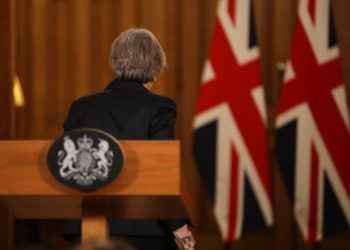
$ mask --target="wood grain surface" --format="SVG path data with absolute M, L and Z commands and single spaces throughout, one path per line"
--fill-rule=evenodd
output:
M 54 179 L 47 166 L 47 153 L 52 141 L 36 141 L 25 140 L 21 141 L 0 141 L 0 196 L 9 195 L 86 195 L 166 195 L 175 196 L 180 195 L 179 141 L 121 141 L 120 143 L 125 155 L 125 164 L 118 178 L 110 184 L 103 188 L 93 192 L 87 193 L 82 193 L 64 186 Z
M 102 203 L 109 204 L 105 208 L 105 214 L 110 217 L 123 218 L 182 218 L 188 216 L 182 202 L 180 188 L 180 170 L 179 141 L 119 141 L 125 156 L 125 163 L 119 176 L 107 186 L 92 192 L 82 192 L 63 186 L 50 174 L 46 161 L 46 156 L 52 141 L 28 141 L 0 141 L 0 203 L 9 209 L 16 218 L 41 218 L 76 218 L 82 216 L 82 204 L 94 197 L 102 197 Z

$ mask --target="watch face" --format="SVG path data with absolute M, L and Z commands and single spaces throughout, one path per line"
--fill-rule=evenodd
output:
M 49 168 L 54 177 L 62 184 L 81 191 L 92 191 L 102 187 L 113 181 L 118 175 L 122 168 L 124 160 L 123 152 L 119 144 L 115 138 L 109 134 L 103 131 L 94 129 L 77 129 L 65 133 L 52 144 L 49 150 L 47 160 Z
M 190 233 L 187 234 L 187 235 L 182 238 L 176 238 L 175 241 L 176 242 L 179 249 L 182 250 L 193 250 L 195 245 L 196 245 L 196 242 L 192 234 Z

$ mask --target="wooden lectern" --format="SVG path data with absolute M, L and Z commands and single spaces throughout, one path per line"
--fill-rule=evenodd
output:
M 82 218 L 82 240 L 98 237 L 108 237 L 107 218 L 150 219 L 187 218 L 188 215 L 182 201 L 180 189 L 180 156 L 179 141 L 119 141 L 125 153 L 125 163 L 120 175 L 110 184 L 96 191 L 85 193 L 63 186 L 50 174 L 46 161 L 47 153 L 52 141 L 0 141 L 0 206 L 12 216 L 19 219 L 59 219 Z M 4 227 L 6 223 L 0 223 L 0 227 Z M 12 230 L 10 226 L 7 230 Z

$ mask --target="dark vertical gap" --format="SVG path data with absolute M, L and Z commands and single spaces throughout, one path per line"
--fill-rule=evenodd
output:
M 96 46 L 94 46 L 94 38 L 98 37 L 95 33 L 93 24 L 97 20 L 93 19 L 95 18 L 93 14 L 94 14 L 96 10 L 94 6 L 94 4 L 95 0 L 89 0 L 84 4 L 88 4 L 89 6 L 87 16 L 88 14 L 88 19 L 85 25 L 87 25 L 91 31 L 89 35 L 91 36 L 87 37 L 87 39 L 89 39 L 88 51 L 85 53 L 89 53 L 89 62 L 88 66 L 89 72 L 88 71 L 89 76 L 89 80 L 88 83 L 84 83 L 84 84 L 88 84 L 87 91 L 89 93 L 94 91 L 94 87 L 95 85 L 93 79 L 94 81 L 93 72 L 94 74 L 95 64 L 95 57 L 93 52 Z
M 52 73 L 53 75 L 51 76 L 52 82 L 48 85 L 51 85 L 52 89 L 53 96 L 51 96 L 51 100 L 53 100 L 52 110 L 53 112 L 52 116 L 55 116 L 58 111 L 58 110 L 57 106 L 60 105 L 58 101 L 59 99 L 58 93 L 59 89 L 60 79 L 58 64 L 59 52 L 59 47 L 62 46 L 62 39 L 60 39 L 60 38 L 62 27 L 59 26 L 58 17 L 59 16 L 58 9 L 58 5 L 61 4 L 56 1 L 51 1 L 52 7 L 52 29 L 58 32 L 52 32 L 52 47 L 50 48 L 54 49 L 50 52 L 52 61 Z
M 178 80 L 177 87 L 179 99 L 178 100 L 178 110 L 183 110 L 184 104 L 183 92 L 184 90 L 184 80 L 183 69 L 182 64 L 183 66 L 184 42 L 184 28 L 183 30 L 184 22 L 184 14 L 185 10 L 183 1 L 177 1 L 177 7 L 179 10 L 177 14 L 177 17 L 179 21 L 178 26 L 178 35 L 177 33 L 178 41 L 178 49 L 177 47 L 178 52 L 177 56 L 178 64 L 177 70 Z M 182 114 L 179 118 L 177 122 L 178 124 L 178 130 L 181 133 L 177 132 L 180 140 L 184 138 L 185 122 L 184 115 Z M 186 152 L 184 152 L 184 146 L 181 147 L 182 151 L 181 153 L 185 155 L 185 159 L 182 159 L 183 163 L 185 163 L 189 160 L 186 159 Z
M 23 52 L 23 47 L 21 41 L 25 41 L 25 32 L 23 29 L 23 23 L 24 25 L 23 19 L 24 13 L 23 8 L 19 7 L 24 5 L 21 0 L 16 0 L 16 24 L 15 31 L 16 41 L 16 67 L 15 71 L 19 78 L 21 82 L 22 86 L 23 94 L 26 100 L 26 89 L 23 68 L 23 62 L 26 60 L 25 55 Z M 25 106 L 15 111 L 15 124 L 13 124 L 15 135 L 14 139 L 23 138 L 23 127 L 22 125 L 24 121 L 23 117 L 25 113 L 26 106 Z
M 329 21 L 328 40 L 328 46 L 329 48 L 335 46 L 337 46 L 338 41 L 337 40 L 336 32 L 335 23 L 333 12 L 333 6 L 331 0 L 329 3 L 329 9 L 328 7 L 329 13 L 329 18 L 328 23 Z
M 52 39 L 52 31 L 56 29 L 52 29 L 52 24 L 53 10 L 52 5 L 55 4 L 51 1 L 48 1 L 46 5 L 46 12 L 45 10 L 46 18 L 46 25 L 45 30 L 46 40 L 46 44 L 45 48 L 41 48 L 47 50 L 47 53 L 45 53 L 46 59 L 45 57 L 47 67 L 45 68 L 48 72 L 46 75 L 47 89 L 47 93 L 45 97 L 46 101 L 45 101 L 47 104 L 45 108 L 46 112 L 45 118 L 46 120 L 47 127 L 49 127 L 53 120 L 55 115 L 54 108 L 55 105 L 53 104 L 52 93 L 56 93 L 53 90 L 53 86 L 57 85 L 57 83 L 53 82 L 56 78 L 52 69 L 54 69 L 53 64 L 52 66 L 53 61 L 52 59 L 51 51 L 53 51 L 53 47 L 52 46 L 54 42 L 54 39 Z
M 176 80 L 174 81 L 176 93 L 174 93 L 177 103 L 180 103 L 181 99 L 181 65 L 182 57 L 181 44 L 182 38 L 181 29 L 182 21 L 180 13 L 181 13 L 181 1 L 175 1 L 174 8 L 176 8 L 176 12 L 174 18 L 176 18 L 175 33 L 176 34 L 172 37 L 177 37 L 179 38 L 175 44 L 176 44 L 176 57 L 175 55 L 176 61 L 174 67 L 176 67 L 174 71 L 176 76 Z M 176 132 L 177 130 L 177 138 L 181 139 L 183 135 L 182 129 L 183 125 L 181 124 L 181 120 L 178 120 L 177 125 Z M 183 166 L 184 164 L 186 162 L 183 162 Z
M 27 123 L 28 139 L 34 139 L 34 136 L 32 131 L 34 130 L 33 126 L 35 118 L 34 119 L 33 110 L 33 102 L 32 104 L 33 96 L 33 80 L 34 70 L 32 66 L 31 68 L 32 62 L 32 58 L 35 56 L 32 50 L 34 37 L 32 25 L 33 16 L 33 12 L 32 8 L 33 4 L 33 0 L 29 1 L 28 2 L 28 6 L 27 4 L 28 10 L 27 9 L 28 17 L 27 15 L 28 27 L 28 31 L 27 42 L 28 46 L 27 47 L 29 52 L 28 55 L 28 62 L 27 67 L 28 71 L 28 98 L 27 107 L 29 112 L 27 118 L 28 118 Z
M 248 0 L 250 1 L 249 12 L 249 19 L 250 17 L 249 24 L 249 48 L 250 48 L 254 47 L 258 45 L 259 46 L 257 43 L 257 34 L 256 27 L 257 29 L 256 22 L 257 19 L 255 15 L 256 14 L 254 6 L 252 0 Z
M 45 57 L 45 64 L 48 65 L 49 61 L 49 57 L 48 52 L 50 51 L 49 42 L 49 35 L 50 31 L 47 26 L 50 26 L 49 19 L 49 6 L 51 1 L 49 1 L 45 4 L 45 8 L 44 12 L 46 24 L 45 27 L 45 41 L 44 48 L 40 48 L 43 50 L 46 50 Z M 49 74 L 45 74 L 45 81 L 46 83 L 47 93 L 45 97 L 45 103 L 47 103 L 46 107 L 42 107 L 45 111 L 45 118 L 44 123 L 45 121 L 45 127 L 48 128 L 50 127 L 50 112 L 49 107 L 51 103 L 51 97 L 49 93 L 49 85 L 51 84 L 48 84 L 49 78 Z M 44 70 L 50 71 L 49 70 L 49 66 L 46 66 Z M 45 133 L 46 138 L 48 133 Z
M 22 81 L 24 88 L 24 92 L 26 104 L 24 109 L 23 112 L 23 120 L 25 120 L 22 125 L 23 129 L 23 135 L 20 139 L 28 139 L 29 137 L 28 122 L 29 124 L 30 108 L 29 104 L 30 98 L 29 100 L 30 90 L 30 70 L 29 70 L 27 65 L 31 65 L 30 60 L 30 47 L 27 42 L 25 42 L 22 47 L 23 49 L 24 59 L 23 63 L 22 68 Z M 18 7 L 23 9 L 23 23 L 18 24 L 24 26 L 23 39 L 24 41 L 28 41 L 30 29 L 30 23 L 28 7 L 29 6 L 28 1 L 26 1 L 22 0 L 22 4 L 21 2 L 22 7 Z
M 27 30 L 28 25 L 26 20 L 27 16 L 26 7 L 28 5 L 27 1 L 19 0 L 16 5 L 17 17 L 17 26 L 16 30 L 17 34 L 16 33 L 17 41 L 17 51 L 16 55 L 17 65 L 17 72 L 21 81 L 22 85 L 23 93 L 26 103 L 26 105 L 18 110 L 17 119 L 17 139 L 26 139 L 28 135 L 26 129 L 27 128 L 26 124 L 27 120 L 26 117 L 28 110 L 28 89 L 29 87 L 27 83 L 28 74 L 27 73 L 28 58 L 27 54 L 28 50 L 26 41 L 28 37 Z
M 10 122 L 11 116 L 11 94 L 10 59 L 10 24 L 10 1 L 1 1 L 0 6 L 0 26 L 2 38 L 0 42 L 0 103 L 1 107 L 0 114 L 1 121 L 0 126 L 0 139 L 8 139 L 10 135 L 11 126 Z
M 66 11 L 68 12 L 67 16 L 68 22 L 66 23 L 67 27 L 64 28 L 67 30 L 67 46 L 66 44 L 67 53 L 65 66 L 66 66 L 65 72 L 69 75 L 67 79 L 69 83 L 65 84 L 65 91 L 66 95 L 65 96 L 64 103 L 60 103 L 59 105 L 64 105 L 66 110 L 68 110 L 69 104 L 75 98 L 75 94 L 73 86 L 77 84 L 82 84 L 77 82 L 76 81 L 76 74 L 77 70 L 76 70 L 79 65 L 77 65 L 76 46 L 75 30 L 80 27 L 77 27 L 76 12 L 75 12 L 77 5 L 73 1 L 67 2 L 67 7 Z M 59 115 L 58 118 L 56 114 L 56 119 L 64 119 L 65 113 Z M 87 1 L 83 4 L 89 4 Z M 64 121 L 58 121 L 62 123 Z M 73 89 L 73 91 L 69 90 Z M 84 43 L 84 41 L 81 42 Z
M 78 24 L 77 10 L 79 9 L 81 2 L 79 1 L 72 1 L 72 7 L 74 15 L 73 16 L 72 25 L 74 32 L 72 33 L 76 33 L 76 29 L 77 31 L 79 29 Z M 66 103 L 69 105 L 71 104 L 72 100 L 76 98 L 78 94 L 78 85 L 82 83 L 79 82 L 79 78 L 77 74 L 73 74 L 74 82 L 73 87 L 74 87 L 72 92 L 73 96 L 71 96 L 71 99 Z M 72 56 L 74 57 L 74 63 L 73 68 L 74 68 L 73 72 L 80 72 L 76 69 L 79 67 L 77 59 L 79 55 L 78 56 L 77 46 L 80 46 L 74 41 L 73 42 L 72 44 L 74 48 Z M 76 35 L 77 34 L 73 34 L 73 35 L 74 40 L 79 39 Z M 83 3 L 88 5 L 91 3 L 87 0 Z M 67 111 L 68 113 L 68 108 Z

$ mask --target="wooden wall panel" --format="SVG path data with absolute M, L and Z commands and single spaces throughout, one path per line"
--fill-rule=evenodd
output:
M 30 94 L 29 99 L 32 105 L 30 111 L 31 114 L 30 119 L 31 138 L 39 137 L 47 127 L 47 115 L 45 107 L 47 106 L 47 84 L 48 80 L 47 75 L 46 46 L 47 48 L 46 37 L 46 27 L 47 23 L 46 18 L 46 13 L 47 1 L 44 0 L 31 1 L 31 31 L 29 39 L 30 39 L 30 48 L 32 57 L 31 66 L 31 82 L 34 83 L 32 88 L 30 88 Z
M 179 79 L 180 57 L 178 56 L 180 52 L 179 45 L 179 39 L 178 35 L 180 31 L 180 26 L 179 28 L 180 20 L 180 12 L 179 8 L 180 2 L 175 0 L 167 1 L 166 7 L 165 5 L 164 10 L 164 17 L 165 27 L 163 28 L 164 36 L 164 45 L 167 49 L 166 53 L 167 59 L 167 65 L 165 71 L 165 80 L 163 84 L 164 86 L 164 93 L 170 96 L 178 102 L 179 98 L 179 89 L 178 91 Z
M 75 45 L 76 49 L 75 54 L 76 61 L 75 61 L 78 66 L 75 73 L 75 85 L 74 83 L 75 91 L 76 95 L 85 95 L 91 91 L 89 84 L 90 83 L 89 78 L 90 68 L 93 63 L 90 52 L 91 42 L 91 28 L 88 24 L 91 18 L 90 13 L 91 15 L 90 5 L 87 0 L 75 0 L 74 3 L 76 25 L 75 32 Z
M 139 21 L 140 17 L 140 13 L 139 15 L 140 10 L 138 0 L 131 0 L 127 1 L 123 0 L 118 0 L 117 3 L 118 12 L 116 16 L 114 21 L 118 27 L 118 33 L 125 30 L 135 27 L 137 27 L 140 25 Z M 116 17 L 120 17 L 117 19 Z M 117 36 L 117 34 L 114 35 Z
M 54 33 L 56 39 L 55 50 L 52 55 L 57 62 L 57 66 L 54 70 L 55 79 L 50 80 L 45 84 L 52 85 L 53 89 L 45 94 L 50 97 L 51 103 L 54 107 L 54 111 L 51 115 L 49 122 L 52 127 L 50 129 L 53 136 L 56 127 L 60 127 L 69 107 L 70 103 L 76 97 L 75 88 L 76 83 L 75 78 L 77 67 L 75 52 L 78 46 L 75 46 L 76 20 L 75 21 L 74 1 L 63 1 L 58 0 L 54 1 L 45 1 L 49 4 L 53 4 L 52 8 L 56 11 L 55 18 L 56 28 L 57 32 L 52 32 L 49 31 L 44 34 L 48 35 Z M 45 137 L 45 131 L 41 131 L 41 137 Z M 34 82 L 33 85 L 38 84 Z
M 22 82 L 22 87 L 27 101 L 31 89 L 24 84 L 30 79 L 30 68 L 25 66 L 31 63 L 31 58 L 30 56 L 31 52 L 28 48 L 29 36 L 31 24 L 29 20 L 30 20 L 30 16 L 28 11 L 30 6 L 30 1 L 22 0 L 12 1 L 17 2 L 16 11 L 16 17 L 17 21 L 16 28 L 17 29 L 16 36 L 16 41 L 24 41 L 22 42 L 16 42 L 16 51 L 15 70 Z M 30 110 L 30 102 L 26 102 L 26 106 L 15 109 L 15 124 L 13 125 L 14 131 L 14 138 L 28 138 L 29 136 L 28 122 Z
M 109 59 L 110 47 L 115 37 L 113 36 L 117 36 L 117 31 L 116 27 L 117 21 L 114 22 L 112 21 L 115 17 L 115 12 L 112 4 L 116 2 L 111 0 L 106 1 L 99 1 L 100 5 L 99 10 L 101 14 L 101 20 L 100 18 L 99 28 L 101 31 L 101 44 L 100 49 L 101 47 L 100 53 L 102 56 L 103 63 L 101 65 L 104 67 L 101 67 L 99 83 L 99 90 L 104 88 L 106 84 L 113 78 L 113 73 L 109 64 Z
M 109 49 L 110 45 L 114 38 L 108 33 L 108 29 L 110 29 L 114 26 L 112 14 L 113 14 L 113 10 L 112 6 L 114 1 L 103 1 L 91 1 L 91 17 L 89 23 L 91 36 L 90 37 L 91 43 L 90 50 L 92 54 L 92 59 L 91 57 L 93 63 L 90 68 L 91 72 L 92 81 L 90 83 L 92 92 L 100 91 L 107 85 L 112 78 L 112 73 L 111 69 L 109 65 Z M 106 25 L 108 23 L 111 25 Z M 107 80 L 107 82 L 102 82 Z M 103 28 L 101 27 L 106 26 Z
M 179 67 L 180 77 L 178 89 L 179 89 L 181 95 L 178 101 L 178 105 L 180 116 L 178 120 L 180 123 L 180 128 L 182 148 L 183 165 L 184 173 L 183 177 L 187 185 L 186 188 L 193 192 L 192 195 L 194 203 L 194 212 L 200 211 L 195 205 L 200 206 L 201 203 L 194 201 L 200 197 L 198 187 L 198 178 L 195 171 L 191 151 L 192 139 L 191 141 L 192 133 L 191 127 L 195 104 L 194 100 L 197 96 L 200 71 L 199 58 L 200 54 L 199 49 L 200 40 L 199 35 L 199 7 L 200 5 L 198 0 L 194 1 L 185 1 L 181 2 L 180 11 L 180 18 L 182 21 L 180 28 L 180 36 L 176 37 L 180 40 L 180 52 Z M 205 210 L 205 205 L 202 209 Z
M 13 134 L 12 128 L 14 120 L 13 121 L 14 110 L 12 100 L 12 84 L 15 62 L 15 27 L 16 24 L 15 19 L 15 3 L 10 1 L 0 1 L 0 29 L 1 33 L 0 46 L 0 139 L 11 139 Z M 0 205 L 0 249 L 11 250 L 13 246 L 13 216 L 7 209 Z
M 11 133 L 11 108 L 12 104 L 11 91 L 12 81 L 11 58 L 11 29 L 10 22 L 11 18 L 10 11 L 10 1 L 0 1 L 0 28 L 2 35 L 2 39 L 0 39 L 0 108 L 0 138 L 5 139 L 9 138 Z

